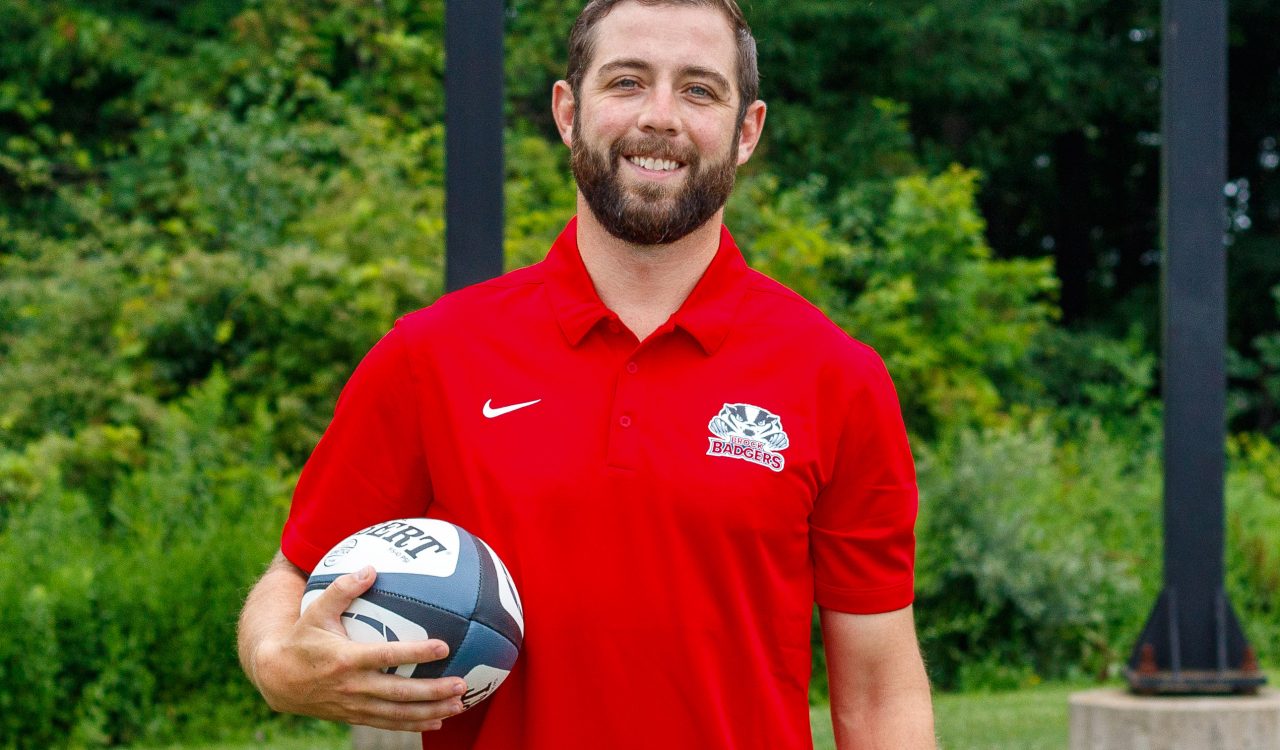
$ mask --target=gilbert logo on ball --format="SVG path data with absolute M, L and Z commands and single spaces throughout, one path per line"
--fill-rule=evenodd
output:
M 441 639 L 450 646 L 447 659 L 428 663 L 399 665 L 386 671 L 408 677 L 425 678 L 452 676 L 462 677 L 468 688 L 461 701 L 467 709 L 490 695 L 510 673 L 521 648 L 524 626 L 521 602 L 509 572 L 494 551 L 483 541 L 454 524 L 435 519 L 412 518 L 384 522 L 357 532 L 335 545 L 323 558 L 309 578 L 301 605 L 303 611 L 338 577 L 372 564 L 377 573 L 376 582 L 343 613 L 343 622 L 351 640 L 368 643 Z

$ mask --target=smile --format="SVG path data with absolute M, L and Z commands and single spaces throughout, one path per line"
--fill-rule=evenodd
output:
M 661 172 L 669 172 L 676 171 L 684 165 L 675 161 L 639 156 L 629 156 L 625 158 L 633 164 L 647 170 Z

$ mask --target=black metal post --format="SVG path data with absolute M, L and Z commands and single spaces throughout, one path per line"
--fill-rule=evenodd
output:
M 1164 588 L 1132 654 L 1126 676 L 1136 692 L 1162 694 L 1255 692 L 1264 681 L 1224 589 L 1224 537 L 1226 274 L 1224 185 L 1226 180 L 1226 50 L 1227 6 L 1225 0 L 1165 0 L 1163 11 L 1163 227 L 1165 250 L 1162 272 L 1164 367 Z
M 445 92 L 446 102 L 446 289 L 453 290 L 497 276 L 503 272 L 503 33 L 504 11 L 502 0 L 447 0 L 445 24 L 446 48 Z

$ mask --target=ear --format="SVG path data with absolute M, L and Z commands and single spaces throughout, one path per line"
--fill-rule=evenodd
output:
M 738 146 L 738 157 L 737 162 L 739 166 L 745 164 L 754 152 L 761 138 L 766 117 L 767 105 L 761 100 L 757 100 L 749 106 L 743 120 Z
M 552 100 L 552 112 L 563 143 L 567 146 L 572 147 L 574 134 L 573 129 L 576 104 L 571 87 L 567 81 L 559 80 L 553 85 Z

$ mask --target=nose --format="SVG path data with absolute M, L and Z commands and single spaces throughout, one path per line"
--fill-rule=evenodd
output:
M 659 86 L 654 88 L 646 99 L 637 124 L 642 131 L 664 135 L 674 135 L 679 132 L 680 124 L 675 95 L 673 91 L 666 87 Z

